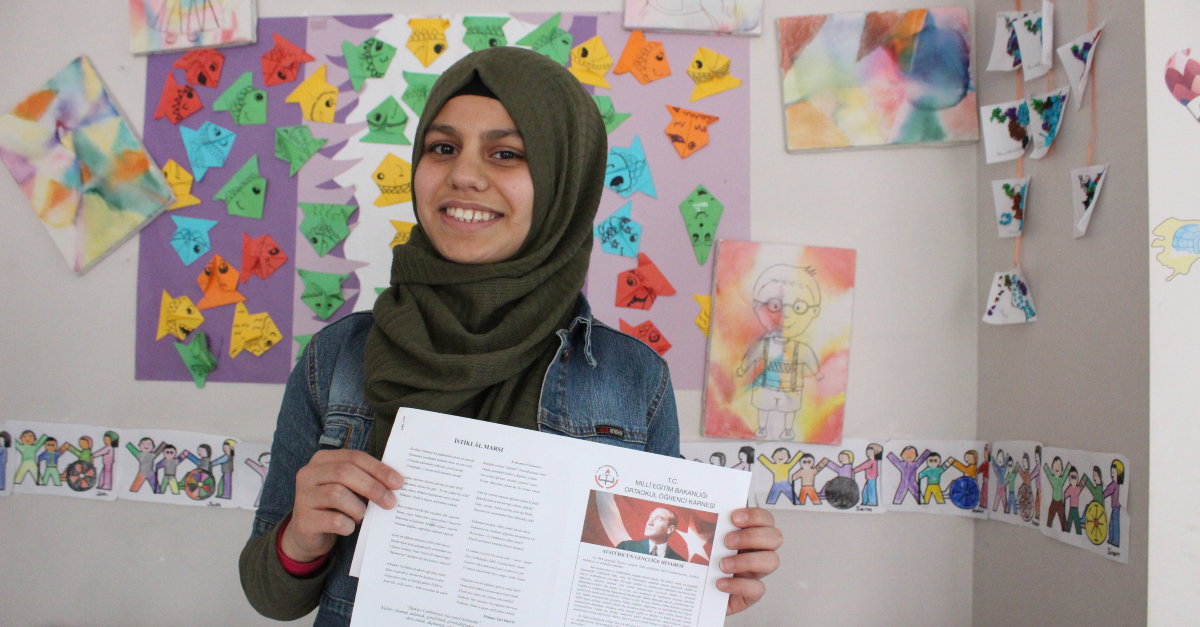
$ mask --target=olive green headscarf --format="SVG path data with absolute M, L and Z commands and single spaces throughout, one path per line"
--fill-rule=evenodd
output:
M 365 398 L 376 413 L 370 452 L 380 456 L 399 408 L 411 407 L 534 429 L 543 377 L 560 343 L 555 332 L 569 325 L 588 269 L 594 220 L 601 197 L 607 152 L 606 129 L 592 98 L 566 69 L 541 54 L 520 48 L 500 47 L 473 52 L 452 66 L 434 84 L 416 132 L 412 166 L 415 173 L 423 152 L 425 131 L 447 101 L 466 86 L 481 81 L 506 108 L 521 134 L 535 193 L 531 230 L 516 256 L 504 262 L 472 265 L 449 262 L 437 252 L 420 226 L 415 227 L 407 244 L 395 247 L 390 288 L 377 299 L 365 354 Z

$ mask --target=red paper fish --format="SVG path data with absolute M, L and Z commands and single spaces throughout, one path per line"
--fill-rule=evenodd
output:
M 676 294 L 675 289 L 652 261 L 643 253 L 638 253 L 638 268 L 619 273 L 616 294 L 616 306 L 637 309 L 649 310 L 658 296 L 667 296 Z
M 234 269 L 219 255 L 214 255 L 197 280 L 204 293 L 203 297 L 197 305 L 197 309 L 205 309 L 245 301 L 246 297 L 237 292 L 239 272 Z
M 185 70 L 187 82 L 207 87 L 214 88 L 218 87 L 225 57 L 221 52 L 213 49 L 198 49 L 186 53 L 173 64 L 173 68 Z
M 306 51 L 275 32 L 274 37 L 275 47 L 261 56 L 261 61 L 265 86 L 271 86 L 296 80 L 302 63 L 316 61 Z
M 619 319 L 620 328 L 621 332 L 628 334 L 640 340 L 648 345 L 653 349 L 661 356 L 665 354 L 672 346 L 661 333 L 651 320 L 635 326 L 630 325 L 622 319 Z
M 173 124 L 177 124 L 184 119 L 200 110 L 203 105 L 198 95 L 191 86 L 177 84 L 173 73 L 168 73 L 166 81 L 155 114 L 155 120 L 166 116 Z
M 241 282 L 246 283 L 252 274 L 266 279 L 281 266 L 288 261 L 288 256 L 280 248 L 269 234 L 251 239 L 247 234 L 243 232 L 243 241 Z

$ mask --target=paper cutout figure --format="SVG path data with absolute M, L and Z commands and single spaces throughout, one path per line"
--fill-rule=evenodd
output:
M 1041 159 L 1048 153 L 1061 127 L 1066 108 L 1069 86 L 1065 86 L 1061 88 L 1048 93 L 1032 97 L 1028 99 L 1030 118 L 1029 130 L 1032 135 L 1034 147 L 1030 155 L 1030 159 Z
M 304 120 L 312 122 L 333 123 L 338 99 L 338 89 L 326 81 L 326 65 L 321 65 L 288 95 L 284 102 L 291 103 L 300 104 Z
M 316 60 L 305 51 L 277 33 L 273 33 L 274 47 L 262 55 L 261 62 L 265 86 L 271 86 L 293 81 L 298 77 L 301 64 Z
M 294 335 L 292 339 L 298 343 L 298 350 L 296 356 L 296 361 L 298 362 L 304 353 L 314 334 L 308 334 L 304 335 Z
M 692 102 L 739 86 L 742 82 L 729 74 L 731 62 L 730 58 L 707 48 L 699 47 L 688 67 L 687 73 L 696 84 L 690 98 Z
M 306 125 L 293 126 L 277 128 L 275 136 L 275 157 L 290 164 L 290 176 L 295 176 L 298 172 L 318 151 L 328 140 L 314 138 L 310 128 Z
M 265 280 L 289 259 L 270 235 L 266 234 L 256 238 L 250 238 L 248 234 L 243 233 L 242 265 L 240 282 L 245 284 L 253 274 Z
M 245 305 L 239 302 L 236 307 L 232 327 L 230 339 L 230 355 L 233 359 L 244 350 L 248 351 L 256 356 L 260 356 L 284 338 L 267 311 L 251 315 Z
M 1172 272 L 1165 280 L 1169 281 L 1177 276 L 1189 273 L 1192 266 L 1200 257 L 1200 220 L 1180 220 L 1176 218 L 1168 218 L 1151 231 L 1155 238 L 1151 243 L 1151 247 L 1162 249 L 1156 257 L 1157 261 Z
M 634 77 L 640 84 L 644 85 L 670 75 L 671 72 L 662 41 L 647 41 L 642 31 L 638 30 L 632 32 L 614 70 L 615 74 L 632 73 Z
M 323 320 L 328 320 L 345 302 L 341 286 L 349 275 L 327 273 L 298 269 L 298 273 L 305 287 L 300 299 L 319 317 Z
M 196 306 L 186 294 L 173 299 L 164 288 L 162 293 L 159 316 L 159 323 L 157 331 L 156 340 L 160 340 L 167 335 L 171 335 L 180 340 L 184 340 L 193 331 L 204 322 L 204 317 Z
M 637 309 L 650 310 L 658 296 L 670 296 L 676 293 L 675 289 L 648 256 L 643 253 L 637 254 L 638 264 L 637 268 L 620 273 L 617 277 L 618 281 L 616 293 L 616 306 Z
M 667 110 L 672 114 L 672 120 L 666 128 L 665 132 L 682 159 L 708 144 L 708 126 L 718 121 L 718 117 L 667 105 Z
M 201 110 L 203 104 L 192 86 L 186 85 L 180 85 L 176 81 L 173 73 L 168 73 L 155 114 L 153 119 L 159 119 L 165 116 L 173 124 L 177 124 L 182 120 Z
M 177 228 L 170 241 L 171 245 L 175 249 L 184 265 L 189 265 L 208 252 L 211 248 L 209 232 L 217 223 L 218 221 L 172 215 L 172 218 Z
M 595 95 L 591 97 L 596 103 L 606 128 L 606 131 L 609 135 L 627 119 L 632 115 L 628 113 L 617 113 L 610 96 L 597 96 Z
M 442 18 L 413 18 L 408 21 L 411 33 L 406 46 L 424 67 L 428 67 L 447 50 L 448 46 L 446 35 L 446 30 L 450 25 L 450 21 Z
M 214 103 L 212 107 L 214 111 L 229 111 L 235 124 L 242 125 L 258 125 L 265 124 L 267 119 L 267 93 L 263 90 L 255 88 L 252 83 L 253 79 L 252 73 L 248 71 L 242 74 L 226 91 L 222 93 Z
M 1108 164 L 1073 169 L 1071 173 L 1074 215 L 1073 220 L 1073 237 L 1077 239 L 1085 235 L 1089 224 L 1099 199 L 1100 194 L 1107 172 Z
M 620 332 L 633 336 L 646 344 L 656 351 L 660 356 L 664 355 L 672 346 L 666 339 L 655 325 L 651 321 L 647 321 L 635 326 L 629 324 L 622 319 L 619 319 Z
M 217 366 L 215 357 L 208 348 L 207 335 L 203 332 L 197 332 L 188 343 L 176 343 L 175 347 L 180 357 L 192 376 L 197 387 L 201 389 L 205 387 L 207 377 Z
M 191 194 L 191 188 L 195 177 L 171 158 L 163 167 L 163 174 L 177 199 L 175 203 L 167 209 L 172 210 L 195 205 L 201 203 L 200 199 Z
M 694 321 L 707 338 L 708 335 L 711 316 L 711 297 L 706 295 L 693 295 L 694 300 L 700 305 L 701 309 Z
M 983 128 L 986 160 L 988 164 L 1013 160 L 1022 157 L 1031 140 L 1029 135 L 1030 115 L 1028 101 L 1021 100 L 981 107 L 980 112 Z
M 347 219 L 358 209 L 355 205 L 299 203 L 300 208 L 305 216 L 299 227 L 318 255 L 322 257 L 348 236 L 350 232 Z
M 562 16 L 561 11 L 548 19 L 515 44 L 519 46 L 527 46 L 537 52 L 549 57 L 563 66 L 567 65 L 574 36 L 558 27 Z
M 486 48 L 507 46 L 508 44 L 503 28 L 510 18 L 506 17 L 488 17 L 466 16 L 463 20 L 463 25 L 467 31 L 462 41 L 473 51 L 478 51 Z
M 1058 48 L 1057 52 L 1075 97 L 1076 110 L 1081 107 L 1088 79 L 1095 56 L 1096 48 L 1106 22 L 1099 27 Z
M 992 181 L 993 196 L 997 219 L 998 233 L 1001 238 L 1017 237 L 1022 234 L 1028 188 L 1030 177 Z
M 599 36 L 597 35 L 573 48 L 571 52 L 571 65 L 568 69 L 582 84 L 608 89 L 612 88 L 604 77 L 614 64 L 611 57 Z
M 342 49 L 346 61 L 346 65 L 354 90 L 360 90 L 366 79 L 383 77 L 395 56 L 397 49 L 393 46 L 376 38 L 372 37 L 355 47 L 348 41 L 342 42 Z
M 395 229 L 397 233 L 391 242 L 388 248 L 392 248 L 398 245 L 406 244 L 410 239 L 412 230 L 416 225 L 415 223 L 392 220 L 389 221 Z
M 228 264 L 219 254 L 214 256 L 196 280 L 205 294 L 197 306 L 201 310 L 244 301 L 246 297 L 237 292 L 239 272 Z
M 639 191 L 651 197 L 657 197 L 652 176 L 639 136 L 635 136 L 630 148 L 611 147 L 607 159 L 605 184 L 611 189 L 626 198 L 632 195 L 635 191 Z
M 429 92 L 439 75 L 433 74 L 412 73 L 405 70 L 402 74 L 406 84 L 405 90 L 401 98 L 412 110 L 418 117 L 422 114 Z
M 186 76 L 185 80 L 190 83 L 212 88 L 218 88 L 225 57 L 220 51 L 213 49 L 196 49 L 186 53 L 174 62 L 172 67 L 176 69 L 183 69 Z
M 680 210 L 699 264 L 705 265 L 715 239 L 715 233 L 723 213 L 723 204 L 716 199 L 703 185 L 698 185 L 694 191 L 680 204 Z
M 405 134 L 408 117 L 399 103 L 393 96 L 389 97 L 369 112 L 367 116 L 367 121 L 369 132 L 359 140 L 366 143 L 397 145 L 411 145 Z
M 236 134 L 209 121 L 194 129 L 190 129 L 184 126 L 179 127 L 184 146 L 196 181 L 202 181 L 209 168 L 223 167 L 234 144 L 236 138 Z
M 380 190 L 380 195 L 373 204 L 378 207 L 382 207 L 407 202 L 412 199 L 412 188 L 411 167 L 410 163 L 394 155 L 389 153 L 380 164 L 373 174 L 376 183 Z
M 251 218 L 261 219 L 264 206 L 267 181 L 260 175 L 258 167 L 258 155 L 253 155 L 217 193 L 213 199 L 225 201 L 229 215 Z
M 1030 289 L 1019 267 L 1007 272 L 999 272 L 995 275 L 986 305 L 983 322 L 996 325 L 1013 324 L 1036 321 L 1037 317 Z
M 995 33 L 993 46 L 987 70 L 992 71 L 1013 71 L 1022 65 L 1021 53 L 1016 32 L 1016 27 L 1019 22 L 1026 17 L 1027 13 L 1020 11 L 1003 11 L 997 13 Z
M 1185 49 L 1172 55 L 1167 64 L 1165 74 L 1166 85 L 1173 98 L 1178 101 L 1191 113 L 1193 117 L 1200 121 L 1200 80 L 1200 62 L 1192 58 L 1190 49 Z
M 594 235 L 600 239 L 601 248 L 604 252 L 633 258 L 637 258 L 642 231 L 642 225 L 631 219 L 632 200 L 599 224 L 594 227 Z
M 1044 76 L 1052 69 L 1053 55 L 1054 5 L 1047 0 L 1042 1 L 1042 10 L 1028 13 L 1012 25 L 1019 48 L 1024 81 L 1027 81 Z

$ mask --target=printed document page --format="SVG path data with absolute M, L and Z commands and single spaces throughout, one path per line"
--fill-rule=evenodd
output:
M 536 626 L 596 626 L 715 627 L 723 625 L 728 597 L 716 588 L 720 558 L 735 553 L 724 546 L 732 511 L 745 505 L 750 473 L 561 436 L 417 410 L 400 409 L 382 460 L 406 477 L 392 511 L 370 503 L 355 552 L 358 586 L 351 627 L 418 624 L 454 627 L 507 625 Z

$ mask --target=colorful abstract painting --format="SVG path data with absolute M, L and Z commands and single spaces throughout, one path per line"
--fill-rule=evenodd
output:
M 131 33 L 131 50 L 135 55 L 204 47 L 228 46 L 255 43 L 257 30 L 256 0 L 129 0 Z
M 757 36 L 761 34 L 763 18 L 763 0 L 625 0 L 624 28 L 631 30 L 639 29 Z
M 160 169 L 151 160 L 110 97 L 89 59 L 80 56 L 0 119 L 0 159 L 9 170 L 74 272 L 81 274 L 176 201 L 175 196 Z
M 723 240 L 718 243 L 714 280 L 707 373 L 702 412 L 707 437 L 796 441 L 820 444 L 837 444 L 841 441 L 847 379 L 856 257 L 856 250 Z
M 779 33 L 787 148 L 791 151 L 977 141 L 978 133 L 975 87 L 972 76 L 969 16 L 964 7 L 898 11 L 837 14 L 779 18 Z

